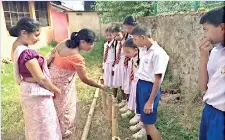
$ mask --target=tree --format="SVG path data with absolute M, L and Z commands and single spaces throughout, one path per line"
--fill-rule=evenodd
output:
M 168 13 L 173 12 L 188 11 L 192 11 L 190 10 L 194 8 L 194 2 L 192 1 L 159 1 L 157 4 L 157 12 L 160 13 Z
M 95 3 L 97 2 L 93 1 L 84 1 L 84 11 L 94 11 L 95 9 L 94 10 L 95 7 Z
M 102 18 L 103 23 L 118 22 L 119 22 L 123 21 L 126 16 L 131 15 L 136 16 L 134 17 L 144 16 L 148 16 L 153 15 L 153 2 L 149 1 L 97 1 L 95 6 L 95 10 L 98 11 L 103 11 Z
M 102 19 L 103 23 L 118 22 L 122 22 L 127 15 L 132 15 L 138 17 L 150 16 L 154 15 L 154 7 L 153 3 L 157 1 L 108 1 L 96 1 L 95 10 L 97 11 L 101 11 L 103 12 Z M 157 10 L 157 14 L 168 13 L 179 12 L 184 11 L 186 12 L 194 10 L 195 6 L 195 1 L 158 1 L 157 6 L 155 10 Z M 224 5 L 224 1 L 201 1 L 197 3 L 199 4 L 197 8 L 198 10 L 199 6 L 205 8 L 212 8 L 219 7 L 216 5 Z
M 168 13 L 175 12 L 185 11 L 185 12 L 194 10 L 195 6 L 195 2 L 197 2 L 197 9 L 201 7 L 202 8 L 215 8 L 217 7 L 225 4 L 224 1 L 198 1 L 200 2 L 194 1 L 158 1 L 157 5 L 158 9 L 157 7 L 158 14 L 164 13 Z

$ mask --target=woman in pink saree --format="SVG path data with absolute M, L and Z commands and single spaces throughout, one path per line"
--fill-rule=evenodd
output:
M 72 33 L 71 38 L 68 40 L 62 42 L 53 50 L 54 54 L 50 57 L 49 62 L 53 62 L 50 65 L 50 72 L 52 81 L 56 86 L 60 88 L 61 92 L 61 95 L 54 98 L 54 102 L 58 117 L 63 137 L 68 137 L 72 135 L 73 129 L 76 112 L 76 94 L 75 75 L 77 74 L 81 80 L 83 82 L 91 86 L 103 89 L 103 90 L 107 90 L 107 86 L 102 85 L 88 78 L 85 68 L 85 62 L 83 57 L 80 53 L 81 50 L 86 51 L 90 50 L 93 47 L 95 38 L 95 33 L 88 29 L 83 29 L 78 32 Z
M 20 98 L 24 117 L 25 127 L 25 134 L 26 140 L 62 140 L 62 137 L 60 129 L 59 123 L 53 101 L 53 93 L 60 94 L 60 90 L 50 81 L 50 77 L 49 72 L 47 68 L 47 64 L 44 58 L 38 54 L 35 50 L 30 49 L 29 46 L 35 44 L 39 39 L 40 32 L 39 31 L 39 23 L 31 18 L 24 18 L 17 22 L 16 26 L 11 28 L 9 31 L 10 35 L 17 38 L 13 44 L 12 53 L 12 59 L 14 63 L 14 73 L 17 84 L 20 86 Z

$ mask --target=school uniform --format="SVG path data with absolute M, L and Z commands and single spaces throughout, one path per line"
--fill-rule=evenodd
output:
M 207 86 L 208 88 L 205 95 L 204 94 L 203 101 L 205 102 L 205 106 L 202 113 L 202 116 L 200 128 L 200 134 L 199 139 L 202 140 L 225 140 L 225 47 L 220 44 L 218 44 L 211 52 L 207 66 L 208 76 L 209 78 Z
M 138 80 L 138 78 L 134 76 L 138 69 L 138 62 L 137 64 L 138 59 L 138 55 L 136 56 L 135 57 L 131 59 L 131 67 L 130 78 L 129 76 L 130 80 L 130 84 L 131 82 L 130 87 L 129 97 L 128 104 L 128 109 L 134 111 L 136 110 L 136 88 Z
M 118 41 L 116 49 L 116 55 L 115 64 L 113 69 L 114 73 L 112 87 L 115 88 L 121 88 L 123 83 L 124 77 L 124 64 L 125 56 L 124 52 L 122 48 L 125 41 L 124 38 L 122 41 Z
M 124 64 L 124 77 L 123 81 L 122 86 L 121 88 L 123 89 L 125 94 L 129 94 L 130 92 L 130 83 L 131 85 L 130 79 L 131 65 L 132 65 L 130 59 L 131 58 L 125 57 Z M 130 38 L 132 38 L 132 37 L 131 35 L 127 33 L 125 36 L 125 40 L 126 40 Z
M 141 118 L 143 123 L 146 124 L 153 124 L 156 122 L 157 116 L 157 109 L 160 98 L 161 92 L 161 88 L 158 89 L 157 94 L 154 100 L 154 104 L 153 111 L 151 114 L 145 114 L 144 111 L 144 107 L 148 100 L 152 91 L 153 85 L 155 81 L 155 74 L 162 74 L 161 81 L 162 82 L 164 77 L 167 66 L 168 65 L 169 57 L 165 51 L 156 43 L 152 43 L 154 44 L 148 49 L 145 47 L 141 49 L 140 50 L 140 54 L 142 55 L 140 58 L 140 63 L 139 68 L 135 76 L 139 79 L 137 85 L 136 94 L 137 110 L 136 108 L 137 114 L 141 114 Z
M 113 41 L 115 40 L 110 41 L 112 42 L 106 42 L 104 45 L 104 53 L 103 62 L 104 76 L 103 74 L 104 80 L 104 85 L 109 86 L 107 87 L 112 87 L 113 76 L 112 75 L 113 68 L 113 64 L 115 60 L 115 50 L 113 45 Z

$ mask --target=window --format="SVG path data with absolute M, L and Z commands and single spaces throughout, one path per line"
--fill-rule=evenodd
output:
M 26 17 L 30 17 L 28 2 L 26 1 L 3 1 L 2 4 L 3 2 L 3 7 L 5 19 L 7 29 L 11 28 L 11 27 L 16 25 L 16 24 L 21 18 Z
M 35 1 L 35 8 L 36 20 L 39 21 L 40 25 L 43 26 L 49 26 L 48 17 L 48 3 L 45 1 Z

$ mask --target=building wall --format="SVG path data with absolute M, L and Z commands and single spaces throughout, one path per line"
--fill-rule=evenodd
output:
M 98 37 L 100 37 L 101 31 L 100 22 L 100 18 L 97 12 L 69 12 L 68 14 L 69 18 L 69 22 L 70 32 L 73 32 L 78 31 L 84 28 L 88 28 L 92 30 L 96 33 Z M 76 15 L 79 14 L 78 13 L 83 15 Z
M 54 34 L 54 38 L 56 42 L 61 42 L 61 41 L 66 39 L 67 37 L 68 39 L 68 32 L 69 26 L 67 14 L 62 12 L 59 12 L 53 8 L 51 8 L 52 18 L 53 22 Z
M 1 13 L 0 11 L 1 17 L 1 49 L 1 59 L 4 58 L 11 58 L 11 50 L 13 43 L 14 42 L 16 38 L 15 37 L 11 37 L 8 32 L 6 28 L 5 22 L 3 9 L 2 4 L 2 2 L 0 2 L 1 3 L 0 5 Z M 54 40 L 53 30 L 54 29 L 50 26 L 46 27 L 41 27 L 40 30 L 41 34 L 40 35 L 40 41 L 34 45 L 30 46 L 36 49 L 44 46 L 50 43 Z M 33 4 L 31 3 L 30 3 L 29 6 Z M 33 12 L 35 11 L 30 11 Z

